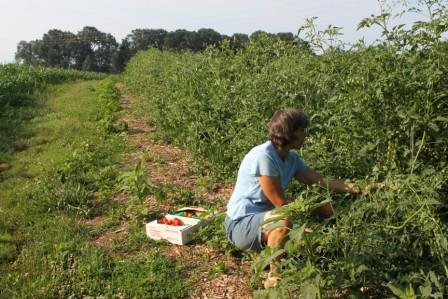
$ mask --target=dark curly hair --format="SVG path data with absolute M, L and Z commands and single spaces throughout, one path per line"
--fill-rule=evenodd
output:
M 286 108 L 278 111 L 274 114 L 270 121 L 268 125 L 269 132 L 269 136 L 272 143 L 278 148 L 283 148 L 289 144 L 293 143 L 294 133 L 300 128 L 307 128 L 309 124 L 309 120 L 305 113 L 297 109 L 293 108 Z

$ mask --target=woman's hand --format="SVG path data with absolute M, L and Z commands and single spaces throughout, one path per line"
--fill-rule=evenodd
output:
M 362 193 L 358 187 L 352 182 L 345 182 L 346 189 L 350 194 L 354 195 L 358 195 L 362 194 Z
M 313 214 L 316 214 L 324 218 L 328 218 L 334 215 L 334 210 L 331 202 L 328 202 L 318 207 L 313 210 L 312 211 Z
M 347 192 L 353 195 L 358 195 L 362 193 L 359 188 L 352 182 L 341 179 L 335 179 L 329 180 L 325 178 L 321 175 L 312 169 L 308 169 L 302 173 L 295 176 L 301 182 L 307 185 L 317 184 L 322 187 L 326 189 L 341 193 Z

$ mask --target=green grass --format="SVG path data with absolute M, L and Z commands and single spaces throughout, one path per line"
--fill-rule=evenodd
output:
M 46 92 L 29 98 L 27 105 L 12 107 L 0 115 L 0 130 L 7 133 L 0 152 L 0 161 L 13 167 L 0 173 L 0 298 L 57 298 L 97 296 L 133 298 L 176 298 L 184 296 L 187 291 L 183 274 L 178 272 L 181 262 L 174 263 L 159 253 L 144 257 L 137 255 L 140 248 L 151 245 L 140 228 L 132 227 L 129 236 L 109 250 L 93 246 L 92 237 L 107 228 L 115 226 L 118 219 L 113 217 L 101 227 L 88 228 L 85 224 L 85 220 L 96 215 L 114 214 L 118 208 L 107 199 L 115 192 L 119 171 L 117 167 L 126 148 L 125 139 L 111 124 L 114 119 L 118 98 L 112 82 L 86 81 L 60 85 Z M 126 258 L 116 258 L 118 252 L 126 252 Z M 99 194 L 93 201 L 92 192 Z M 168 283 L 172 277 L 176 283 Z
M 96 86 L 100 83 L 93 81 L 61 85 L 50 91 L 30 97 L 28 105 L 11 108 L 8 114 L 3 114 L 0 120 L 2 127 L 7 129 L 13 118 L 16 127 L 8 130 L 8 135 L 10 147 L 2 153 L 6 161 L 13 167 L 1 173 L 0 194 L 1 199 L 0 206 L 0 231 L 2 236 L 0 244 L 0 260 L 5 261 L 10 261 L 12 257 L 17 258 L 16 264 L 6 263 L 0 264 L 0 271 L 9 275 L 2 275 L 1 284 L 8 281 L 13 277 L 23 284 L 22 289 L 27 290 L 32 290 L 21 277 L 24 275 L 34 277 L 33 273 L 40 277 L 42 271 L 49 270 L 42 263 L 40 259 L 44 253 L 51 251 L 51 244 L 58 241 L 74 237 L 80 225 L 69 217 L 50 215 L 42 215 L 36 207 L 41 198 L 30 198 L 40 186 L 42 180 L 64 160 L 71 155 L 74 148 L 80 141 L 92 135 L 91 131 L 94 125 L 89 119 L 95 112 L 95 94 L 86 87 L 91 86 Z M 17 289 L 8 291 L 11 286 L 9 283 L 4 295 L 18 296 Z M 17 144 L 23 144 L 23 150 L 17 151 Z
M 26 140 L 28 146 L 28 150 L 16 154 L 15 158 L 17 164 L 29 164 L 25 169 L 32 174 L 39 174 L 46 168 L 56 165 L 62 162 L 64 158 L 71 154 L 71 149 L 82 141 L 92 139 L 92 131 L 95 125 L 91 120 L 97 109 L 93 104 L 95 103 L 95 94 L 85 87 L 96 86 L 97 82 L 86 83 L 82 82 L 70 85 L 64 85 L 57 88 L 55 97 L 49 97 L 44 106 L 42 106 L 37 116 L 31 120 L 29 126 L 34 136 Z M 39 163 L 31 163 L 36 160 Z

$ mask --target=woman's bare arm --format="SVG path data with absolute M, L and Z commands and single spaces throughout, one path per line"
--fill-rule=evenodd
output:
M 280 182 L 278 178 L 279 177 L 269 176 L 259 176 L 258 179 L 260 183 L 262 190 L 265 195 L 271 202 L 276 208 L 284 205 L 288 203 L 288 202 L 284 196 L 283 193 Z
M 323 188 L 342 193 L 347 192 L 354 194 L 358 194 L 359 190 L 354 184 L 350 182 L 346 182 L 345 180 L 341 179 L 327 179 L 312 169 L 308 168 L 307 170 L 297 175 L 296 178 L 301 182 L 307 185 L 317 184 Z

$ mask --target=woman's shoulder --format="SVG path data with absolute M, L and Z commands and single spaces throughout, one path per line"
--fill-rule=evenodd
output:
M 258 155 L 265 156 L 271 156 L 275 151 L 275 149 L 270 141 L 267 141 L 267 142 L 260 144 L 252 148 L 249 153 L 253 155 L 255 155 L 260 156 Z
M 252 148 L 245 156 L 243 160 L 243 164 L 246 163 L 252 163 L 258 161 L 269 160 L 273 160 L 274 158 L 274 154 L 271 148 L 272 146 L 269 141 L 262 144 L 260 144 Z

